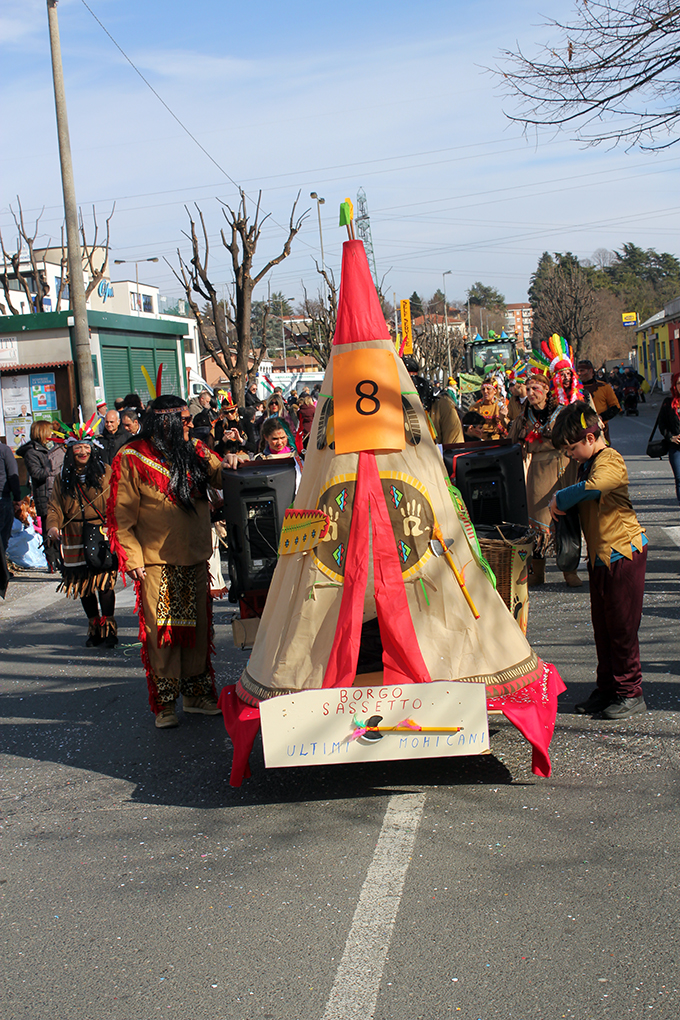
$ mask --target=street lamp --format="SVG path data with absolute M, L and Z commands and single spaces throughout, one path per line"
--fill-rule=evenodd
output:
M 140 303 L 141 305 L 139 290 L 138 268 L 139 262 L 152 262 L 156 263 L 159 261 L 158 257 L 149 257 L 149 258 L 137 260 L 132 260 L 114 259 L 114 264 L 117 265 L 127 264 L 134 262 L 135 266 L 136 280 L 136 299 L 135 301 L 137 314 L 139 317 L 140 311 Z
M 450 378 L 452 375 L 452 366 L 451 355 L 450 340 L 448 326 L 447 301 L 446 298 L 446 283 L 445 279 L 446 275 L 451 275 L 453 271 L 446 271 L 442 274 L 443 282 L 444 306 L 445 327 L 447 344 L 448 364 L 448 373 Z
M 325 273 L 325 267 L 323 243 L 321 218 L 320 213 L 320 206 L 325 203 L 325 199 L 323 197 L 319 197 L 317 193 L 313 191 L 310 193 L 310 197 L 316 201 L 317 205 L 318 222 L 320 239 L 320 245 L 322 268 Z

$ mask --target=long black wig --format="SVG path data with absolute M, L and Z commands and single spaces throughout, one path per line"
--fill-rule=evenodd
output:
M 91 488 L 97 491 L 102 491 L 102 478 L 105 472 L 105 465 L 102 459 L 102 452 L 97 445 L 91 443 L 91 454 L 84 471 L 84 488 Z M 75 498 L 77 494 L 76 484 L 82 472 L 74 459 L 73 446 L 78 444 L 69 444 L 66 449 L 61 474 L 61 491 Z
M 196 512 L 191 493 L 199 492 L 203 497 L 207 492 L 209 468 L 207 461 L 200 457 L 192 440 L 184 440 L 184 428 L 182 420 L 182 409 L 188 407 L 182 398 L 172 395 L 162 395 L 154 400 L 142 421 L 142 427 L 136 438 L 145 440 L 152 443 L 165 460 L 170 470 L 169 491 L 179 505 L 189 512 Z

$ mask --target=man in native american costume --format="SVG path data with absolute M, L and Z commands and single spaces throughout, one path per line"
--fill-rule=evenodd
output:
M 156 717 L 156 728 L 167 728 L 179 725 L 174 703 L 181 692 L 184 712 L 208 715 L 219 715 L 212 664 L 211 605 L 207 563 L 212 551 L 208 485 L 221 489 L 221 460 L 202 443 L 189 438 L 192 418 L 185 402 L 179 397 L 168 395 L 155 398 L 138 437 L 121 449 L 112 463 L 111 494 L 107 506 L 110 541 L 119 558 L 120 567 L 135 581 L 142 647 L 142 660 L 146 670 L 150 706 Z

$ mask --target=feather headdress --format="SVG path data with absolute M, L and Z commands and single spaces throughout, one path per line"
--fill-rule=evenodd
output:
M 543 378 L 549 383 L 551 376 L 550 364 L 547 358 L 538 350 L 533 350 L 528 363 L 529 378 Z
M 564 338 L 555 333 L 546 341 L 542 341 L 541 346 L 544 354 L 550 361 L 550 369 L 553 380 L 553 389 L 558 402 L 564 406 L 575 401 L 584 399 L 583 387 L 574 369 L 574 363 L 573 350 Z M 561 370 L 568 370 L 571 374 L 571 383 L 567 388 L 561 375 Z
M 147 369 L 144 365 L 140 366 L 148 388 L 151 399 L 154 400 L 161 395 L 162 376 L 163 364 L 161 363 L 158 369 L 155 385 Z
M 508 383 L 511 385 L 520 382 L 526 381 L 528 370 L 528 363 L 518 359 L 511 367 L 508 371 Z
M 53 423 L 52 442 L 71 446 L 84 443 L 91 443 L 99 447 L 103 446 L 97 435 L 96 431 L 102 419 L 95 412 L 85 423 L 69 425 L 58 419 Z
M 570 346 L 565 339 L 555 333 L 546 341 L 542 341 L 541 346 L 542 351 L 550 364 L 550 370 L 553 375 L 562 368 L 567 368 L 573 370 L 573 352 Z

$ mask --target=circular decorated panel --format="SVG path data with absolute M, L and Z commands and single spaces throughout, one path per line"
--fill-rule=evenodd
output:
M 339 583 L 344 582 L 345 565 L 356 483 L 356 473 L 333 477 L 320 493 L 317 508 L 325 512 L 329 518 L 329 528 L 326 536 L 313 550 L 314 561 L 320 570 L 329 578 Z
M 431 554 L 430 543 L 432 539 L 435 517 L 426 488 L 416 479 L 403 473 L 380 471 L 380 477 L 388 512 L 397 546 L 402 573 L 405 580 L 414 575 Z

